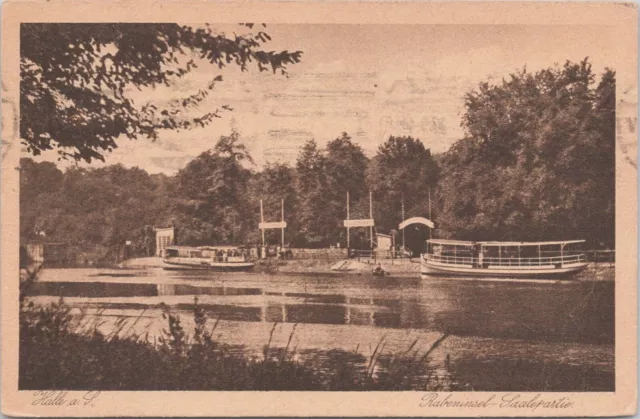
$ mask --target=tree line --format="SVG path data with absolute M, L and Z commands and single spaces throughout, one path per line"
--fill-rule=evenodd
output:
M 426 193 L 422 189 L 435 186 L 438 172 L 435 159 L 420 140 L 409 137 L 390 137 L 371 160 L 364 154 L 363 149 L 345 133 L 320 148 L 314 140 L 307 141 L 301 148 L 295 165 L 280 163 L 268 164 L 261 170 L 256 170 L 238 132 L 220 138 L 213 148 L 200 154 L 175 175 L 149 174 L 141 169 L 114 165 L 101 168 L 70 168 L 63 172 L 50 162 L 35 162 L 29 158 L 21 159 L 21 236 L 26 242 L 44 237 L 49 241 L 113 247 L 130 240 L 136 254 L 153 253 L 153 227 L 175 226 L 179 243 L 192 245 L 219 244 L 254 245 L 261 241 L 258 225 L 260 218 L 260 199 L 263 203 L 265 221 L 280 221 L 283 209 L 287 223 L 286 242 L 295 247 L 327 247 L 331 245 L 346 245 L 346 233 L 342 225 L 346 215 L 346 194 L 350 192 L 350 218 L 369 218 L 369 191 L 373 192 L 376 229 L 389 232 L 401 221 L 401 214 L 394 212 L 398 191 L 394 188 L 384 188 L 381 179 L 390 184 L 402 182 L 407 211 L 427 215 Z M 369 246 L 363 232 L 353 232 L 350 243 L 355 247 Z M 280 230 L 266 232 L 267 243 L 279 243 Z
M 21 159 L 21 236 L 24 242 L 46 235 L 47 240 L 114 246 L 129 240 L 140 255 L 153 252 L 153 226 L 175 225 L 182 244 L 259 244 L 260 198 L 263 202 L 266 221 L 280 221 L 283 199 L 288 245 L 300 247 L 324 247 L 337 244 L 346 245 L 346 229 L 341 226 L 346 216 L 346 194 L 350 193 L 350 218 L 368 218 L 370 191 L 373 197 L 373 210 L 377 232 L 391 233 L 402 219 L 402 206 L 406 216 L 429 216 L 429 200 L 438 237 L 478 240 L 526 240 L 587 239 L 591 248 L 615 246 L 615 72 L 608 69 L 598 78 L 587 59 L 535 72 L 519 71 L 498 83 L 482 83 L 466 95 L 461 123 L 466 134 L 446 152 L 436 156 L 417 138 L 390 135 L 370 159 L 346 132 L 321 147 L 313 139 L 304 143 L 294 164 L 272 163 L 258 171 L 238 132 L 221 137 L 211 149 L 202 153 L 173 176 L 147 174 L 144 170 L 116 165 L 103 168 L 72 168 L 63 172 L 52 163 Z M 364 229 L 355 229 L 351 238 L 352 247 L 368 247 Z M 268 231 L 266 240 L 278 243 L 280 231 Z

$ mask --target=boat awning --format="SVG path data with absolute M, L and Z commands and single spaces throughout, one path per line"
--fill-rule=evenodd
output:
M 476 242 L 485 247 L 507 247 L 536 246 L 559 245 L 575 244 L 580 243 L 584 243 L 586 240 L 572 240 L 568 241 L 558 241 L 536 242 L 499 242 L 495 241 L 491 242 Z
M 510 242 L 502 241 L 504 242 L 494 241 L 478 242 L 440 239 L 431 239 L 426 242 L 433 244 L 456 246 L 466 246 L 481 245 L 484 247 L 512 247 L 535 246 L 563 245 L 583 243 L 586 241 L 584 240 L 554 241 L 536 242 Z
M 439 239 L 429 239 L 426 243 L 433 244 L 443 245 L 458 246 L 473 246 L 476 242 L 464 241 L 453 240 Z
M 241 247 L 239 246 L 200 246 L 196 249 L 203 250 L 232 250 L 241 249 Z

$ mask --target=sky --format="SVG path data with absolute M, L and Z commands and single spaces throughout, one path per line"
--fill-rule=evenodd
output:
M 498 83 L 504 77 L 525 67 L 531 72 L 568 61 L 579 61 L 588 56 L 597 75 L 607 67 L 615 69 L 616 47 L 608 33 L 609 27 L 521 25 L 308 25 L 267 25 L 266 31 L 273 39 L 264 46 L 268 50 L 303 50 L 302 63 L 289 66 L 288 77 L 252 69 L 244 73 L 230 67 L 222 70 L 203 64 L 186 78 L 171 86 L 131 93 L 137 105 L 152 101 L 165 101 L 193 94 L 219 74 L 224 78 L 197 111 L 201 114 L 228 104 L 232 109 L 207 127 L 182 132 L 164 131 L 156 142 L 143 138 L 134 141 L 119 139 L 117 150 L 106 155 L 106 163 L 95 162 L 91 166 L 121 163 L 128 167 L 138 166 L 152 173 L 174 174 L 200 153 L 213 147 L 219 137 L 236 129 L 256 162 L 256 170 L 272 162 L 295 163 L 299 149 L 306 140 L 313 139 L 321 146 L 347 132 L 371 157 L 390 135 L 409 135 L 419 139 L 435 153 L 445 151 L 464 134 L 460 122 L 464 107 L 464 95 L 483 81 Z M 210 24 L 215 29 L 227 32 L 238 31 L 237 27 Z M 52 152 L 38 159 L 55 161 L 56 157 Z M 73 163 L 58 163 L 62 168 Z

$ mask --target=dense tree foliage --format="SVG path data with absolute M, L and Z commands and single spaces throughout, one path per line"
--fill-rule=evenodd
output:
M 208 26 L 199 28 L 168 23 L 140 24 L 127 23 L 81 24 L 28 23 L 21 26 L 20 136 L 28 151 L 36 156 L 46 150 L 56 149 L 61 157 L 90 162 L 94 159 L 104 160 L 103 154 L 117 147 L 116 140 L 120 137 L 131 139 L 142 137 L 157 138 L 159 131 L 164 129 L 177 130 L 203 127 L 212 121 L 226 105 L 195 115 L 198 106 L 222 78 L 222 68 L 232 65 L 246 71 L 252 64 L 261 71 L 285 72 L 287 65 L 299 62 L 302 52 L 266 51 L 262 48 L 271 38 L 263 30 L 253 31 L 253 24 L 244 24 L 246 32 L 231 36 L 216 32 Z M 198 91 L 167 104 L 135 103 L 130 94 L 131 89 L 152 88 L 161 85 L 169 85 L 186 75 L 203 62 L 210 64 L 213 70 L 210 81 Z
M 250 215 L 246 222 L 251 226 L 246 238 L 250 243 L 259 243 L 261 239 L 258 229 L 258 221 L 260 217 L 260 200 L 263 200 L 263 210 L 265 222 L 281 221 L 282 211 L 284 205 L 284 219 L 287 223 L 285 238 L 285 243 L 292 243 L 296 244 L 304 242 L 304 237 L 300 232 L 301 225 L 297 209 L 300 203 L 296 185 L 296 174 L 295 169 L 285 164 L 276 163 L 267 165 L 261 172 L 253 175 L 248 187 L 247 200 L 248 205 L 251 209 Z M 272 243 L 279 243 L 281 239 L 281 230 L 265 230 L 266 241 Z
M 95 252 L 98 259 L 108 257 L 124 245 L 127 240 L 132 242 L 132 252 L 139 255 L 151 254 L 154 249 L 154 235 L 152 226 L 167 223 L 171 218 L 171 179 L 163 175 L 150 175 L 140 168 L 127 169 L 119 164 L 98 169 L 88 169 L 71 168 L 64 173 L 48 162 L 36 163 L 25 157 L 21 162 L 21 190 L 20 203 L 21 211 L 20 230 L 22 242 L 41 241 L 67 243 L 90 249 Z
M 300 203 L 297 213 L 300 223 L 301 233 L 306 236 L 308 241 L 316 245 L 321 245 L 328 240 L 328 235 L 331 234 L 329 225 L 330 221 L 326 218 L 326 214 L 323 210 L 325 203 L 325 196 L 327 185 L 326 159 L 314 140 L 309 140 L 303 145 L 296 161 L 297 181 L 297 187 L 300 198 Z
M 323 194 L 325 203 L 321 209 L 315 209 L 316 213 L 320 212 L 324 215 L 323 221 L 330 230 L 326 236 L 331 244 L 336 244 L 340 241 L 344 246 L 346 242 L 346 232 L 343 226 L 343 221 L 346 217 L 346 193 L 350 191 L 351 211 L 351 218 L 368 218 L 368 213 L 363 211 L 364 207 L 363 203 L 368 199 L 368 186 L 366 182 L 365 175 L 368 163 L 368 159 L 359 145 L 352 142 L 351 138 L 344 132 L 341 136 L 329 142 L 326 147 L 325 156 L 325 167 L 327 184 Z
M 177 188 L 174 196 L 176 203 L 176 222 L 180 227 L 180 240 L 201 244 L 215 244 L 235 242 L 248 227 L 243 221 L 249 217 L 248 208 L 242 204 L 244 200 L 245 188 L 251 173 L 242 163 L 246 162 L 253 163 L 251 156 L 247 153 L 245 146 L 239 143 L 239 135 L 235 132 L 228 136 L 222 136 L 213 148 L 199 155 L 177 174 Z
M 442 236 L 464 239 L 507 240 L 543 240 L 584 238 L 589 240 L 591 246 L 614 246 L 615 151 L 615 73 L 608 69 L 598 83 L 587 59 L 579 63 L 568 62 L 561 68 L 552 68 L 533 73 L 523 70 L 497 85 L 483 83 L 465 96 L 465 112 L 462 122 L 467 136 L 455 144 L 442 159 L 443 178 L 439 185 L 440 216 L 438 220 Z
M 369 186 L 366 182 L 366 172 L 369 161 L 360 146 L 352 141 L 351 137 L 345 132 L 341 136 L 329 142 L 324 150 L 319 149 L 314 140 L 310 140 L 304 144 L 296 162 L 296 169 L 298 177 L 298 216 L 303 240 L 298 241 L 310 243 L 315 246 L 346 245 L 346 232 L 343 226 L 343 220 L 347 218 L 346 206 L 347 192 L 350 192 L 351 218 L 368 218 L 367 207 Z
M 431 153 L 420 140 L 409 137 L 397 137 L 391 136 L 384 144 L 379 147 L 378 152 L 369 166 L 367 176 L 377 203 L 377 224 L 387 231 L 395 229 L 402 220 L 402 202 L 407 218 L 414 216 L 430 217 L 429 210 L 430 189 L 435 187 L 438 176 L 438 168 Z

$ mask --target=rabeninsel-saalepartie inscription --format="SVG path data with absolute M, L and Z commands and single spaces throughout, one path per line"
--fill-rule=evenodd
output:
M 492 407 L 503 408 L 524 409 L 535 411 L 538 409 L 566 409 L 574 406 L 574 402 L 569 397 L 545 397 L 540 394 L 530 394 L 510 393 L 499 396 L 495 394 L 490 394 L 477 397 L 450 394 L 428 393 L 421 398 L 420 407 L 441 408 L 487 408 Z

